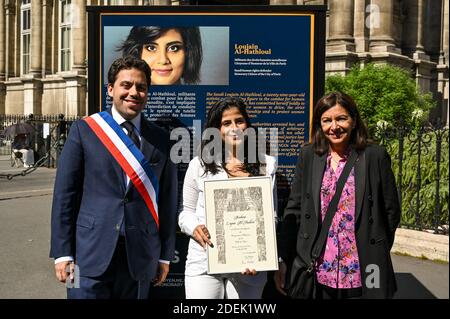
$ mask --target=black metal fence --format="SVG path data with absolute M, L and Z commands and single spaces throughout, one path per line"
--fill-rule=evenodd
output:
M 40 166 L 55 167 L 61 150 L 64 144 L 70 125 L 80 117 L 68 117 L 62 114 L 56 115 L 5 115 L 0 114 L 0 155 L 12 156 L 12 144 L 14 136 L 5 135 L 6 128 L 15 124 L 25 122 L 31 124 L 36 130 L 30 134 L 31 147 L 34 152 L 35 163 L 42 163 Z M 41 161 L 45 158 L 44 164 Z
M 431 230 L 435 233 L 449 234 L 449 213 L 448 209 L 449 191 L 449 127 L 439 119 L 430 122 L 419 124 L 414 127 L 408 127 L 402 124 L 396 127 L 380 126 L 372 134 L 379 143 L 385 146 L 391 156 L 393 169 L 396 176 L 399 196 L 402 207 L 402 226 L 420 230 Z

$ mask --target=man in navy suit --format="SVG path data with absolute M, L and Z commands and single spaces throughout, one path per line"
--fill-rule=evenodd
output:
M 146 104 L 151 71 L 145 61 L 132 57 L 125 57 L 114 61 L 108 73 L 108 93 L 114 103 L 112 109 L 75 122 L 72 126 L 58 164 L 52 209 L 50 257 L 55 258 L 56 277 L 60 281 L 73 280 L 75 264 L 79 272 L 79 286 L 67 290 L 68 298 L 147 298 L 151 282 L 160 285 L 165 279 L 169 270 L 169 262 L 174 258 L 177 212 L 177 174 L 175 165 L 170 160 L 170 139 L 166 131 L 143 118 L 141 112 Z

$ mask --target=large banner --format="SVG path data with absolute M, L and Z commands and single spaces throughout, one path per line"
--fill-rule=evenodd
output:
M 89 112 L 94 113 L 112 106 L 107 93 L 107 72 L 113 60 L 128 54 L 139 56 L 147 62 L 152 70 L 152 82 L 149 93 L 145 116 L 170 130 L 175 142 L 183 138 L 175 129 L 184 128 L 190 132 L 188 154 L 184 152 L 178 158 L 180 193 L 187 164 L 195 155 L 208 109 L 221 99 L 228 96 L 240 97 L 247 103 L 252 125 L 267 131 L 272 144 L 267 151 L 278 155 L 277 183 L 278 187 L 278 209 L 281 215 L 286 202 L 300 148 L 309 138 L 313 105 L 322 94 L 324 85 L 325 23 L 325 6 L 273 6 L 213 7 L 89 7 Z M 171 276 L 166 286 L 181 287 L 187 241 L 185 235 L 180 235 L 177 247 L 177 265 L 171 268 Z

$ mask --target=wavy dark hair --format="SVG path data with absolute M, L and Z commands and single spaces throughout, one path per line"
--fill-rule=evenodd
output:
M 142 54 L 143 46 L 157 39 L 170 30 L 175 30 L 180 33 L 184 43 L 186 55 L 184 68 L 182 78 L 186 84 L 194 84 L 200 82 L 200 69 L 203 57 L 201 37 L 200 32 L 198 27 L 170 27 L 148 26 L 135 26 L 131 29 L 127 38 L 116 50 L 121 51 L 123 56 L 130 55 L 141 58 Z
M 246 110 L 246 104 L 242 99 L 233 97 L 227 97 L 217 102 L 214 106 L 212 106 L 208 112 L 207 119 L 205 125 L 205 130 L 209 128 L 215 128 L 220 130 L 222 123 L 222 116 L 225 111 L 235 107 L 239 110 L 245 121 L 247 128 L 252 128 L 248 114 Z M 247 135 L 244 135 L 244 169 L 252 176 L 256 176 L 263 175 L 260 169 L 265 168 L 265 163 L 261 163 L 259 160 L 259 152 L 258 143 L 256 143 L 256 159 L 255 163 L 249 163 L 249 148 Z M 202 156 L 205 146 L 212 141 L 203 139 L 202 139 L 200 151 L 200 158 L 205 170 L 205 174 L 210 171 L 213 175 L 217 174 L 220 168 L 224 169 L 228 173 L 229 173 L 224 164 L 225 162 L 225 144 L 222 140 L 222 162 L 219 164 L 213 161 L 212 163 L 207 163 L 203 160 Z
M 313 115 L 312 142 L 316 154 L 322 155 L 329 151 L 329 142 L 322 131 L 321 122 L 321 117 L 323 113 L 338 104 L 346 109 L 355 124 L 355 126 L 351 133 L 349 145 L 353 148 L 358 151 L 364 150 L 369 143 L 370 143 L 366 126 L 362 120 L 356 104 L 352 97 L 342 92 L 336 91 L 337 92 L 332 92 L 322 97 L 316 104 Z
M 113 85 L 116 80 L 118 74 L 121 70 L 126 69 L 128 70 L 134 68 L 139 70 L 144 73 L 147 81 L 147 86 L 150 86 L 151 80 L 151 72 L 150 68 L 147 63 L 143 60 L 139 58 L 130 55 L 122 58 L 115 59 L 111 65 L 108 71 L 108 84 Z

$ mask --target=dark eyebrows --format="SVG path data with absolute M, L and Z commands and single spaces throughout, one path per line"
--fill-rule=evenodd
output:
M 221 121 L 222 124 L 227 124 L 233 122 L 233 121 L 234 120 L 234 122 L 245 122 L 245 118 L 242 116 L 243 117 L 238 117 L 234 119 L 232 120 L 228 120 L 228 119 Z
M 133 86 L 133 83 L 129 81 L 128 81 L 125 80 L 120 82 L 120 86 L 130 87 Z M 135 83 L 137 88 L 143 90 L 145 90 L 147 87 L 147 85 L 143 83 Z
M 166 44 L 166 48 L 167 46 L 176 45 L 183 45 L 185 44 L 181 41 L 171 41 Z M 159 44 L 153 41 L 150 42 L 143 45 L 145 46 L 152 45 L 159 46 Z
M 173 41 L 168 43 L 167 42 L 167 46 L 175 45 L 175 44 L 179 45 L 183 45 L 184 43 L 181 41 Z
M 128 81 L 124 80 L 126 81 L 121 81 L 120 84 L 122 86 L 130 86 L 133 84 L 129 81 Z

